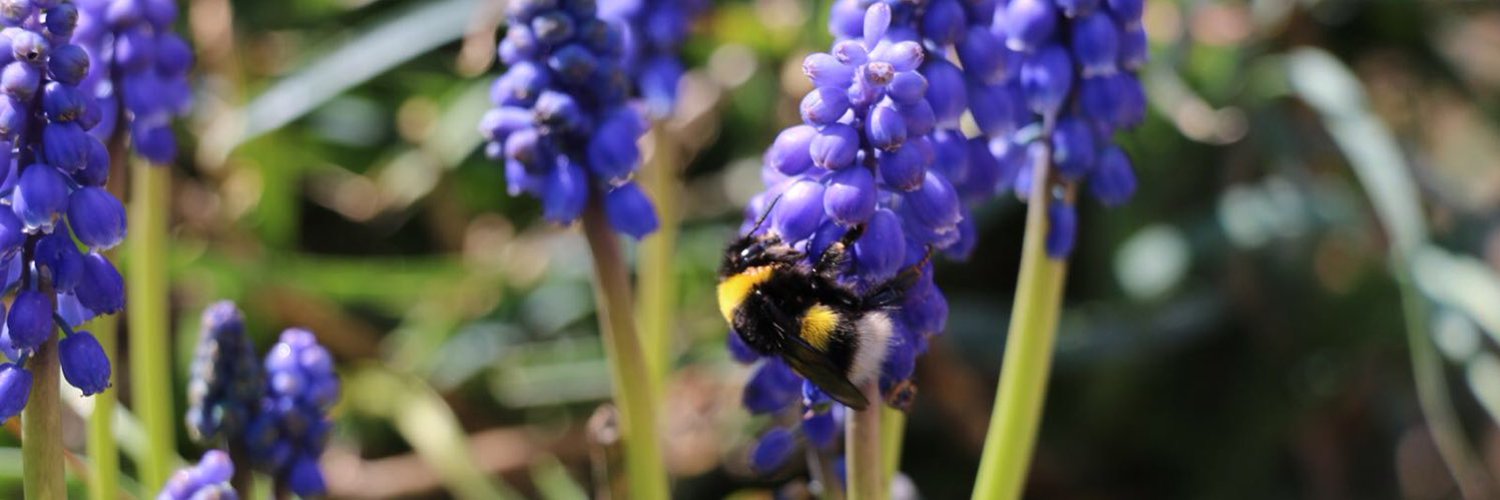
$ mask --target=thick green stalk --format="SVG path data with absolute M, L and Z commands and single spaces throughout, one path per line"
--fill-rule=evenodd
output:
M 62 442 L 59 383 L 60 373 L 57 335 L 53 336 L 36 351 L 29 364 L 33 379 L 29 400 L 22 414 L 23 489 L 25 498 L 46 499 L 61 499 L 67 496 L 64 472 L 64 453 Z
M 847 423 L 845 441 L 848 479 L 848 498 L 863 500 L 885 500 L 888 496 L 889 483 L 884 472 L 886 464 L 882 456 L 882 447 L 881 418 L 884 406 L 880 395 L 878 381 L 871 381 L 860 388 L 872 405 L 863 410 L 854 411 Z
M 1048 257 L 1045 246 L 1048 229 L 1048 204 L 1051 199 L 1050 165 L 1042 165 L 1034 174 L 1034 181 L 1030 194 L 1020 273 L 998 388 L 973 495 L 973 500 L 1012 500 L 1020 498 L 1035 443 L 1051 364 L 1066 269 L 1066 262 Z M 1043 143 L 1051 143 L 1044 136 Z M 1050 149 L 1044 157 L 1051 157 Z
M 655 500 L 668 498 L 669 490 L 658 431 L 655 396 L 642 343 L 635 330 L 629 276 L 618 239 L 609 225 L 599 199 L 594 197 L 583 214 L 582 225 L 594 259 L 595 294 L 602 337 L 610 370 L 616 405 L 621 409 L 620 415 L 628 485 L 631 499 Z
M 652 134 L 656 141 L 651 164 L 641 172 L 643 185 L 656 206 L 660 225 L 657 231 L 643 241 L 640 250 L 638 294 L 642 345 L 657 394 L 664 394 L 664 383 L 673 366 L 673 333 L 676 302 L 675 250 L 680 227 L 679 202 L 681 190 L 676 145 L 664 128 L 658 126 Z
M 117 500 L 120 495 L 118 446 L 115 439 L 113 421 L 117 403 L 117 392 L 113 389 L 108 389 L 92 396 L 93 404 L 88 420 L 87 448 L 91 466 L 90 473 L 89 493 L 92 500 Z M 118 316 L 101 316 L 92 322 L 88 327 L 100 344 L 113 367 L 118 367 L 117 342 Z
M 146 430 L 150 453 L 142 468 L 140 481 L 144 491 L 159 491 L 172 472 L 172 458 L 176 451 L 172 395 L 174 386 L 171 377 L 172 359 L 169 338 L 167 271 L 166 267 L 168 210 L 170 193 L 171 169 L 137 162 L 131 166 L 132 192 L 129 218 L 131 225 L 128 238 L 127 292 L 128 324 L 130 335 L 132 403 Z
M 891 484 L 899 467 L 906 421 L 906 413 L 895 408 L 885 407 L 883 411 L 882 422 L 882 444 L 884 455 L 884 462 L 883 471 L 885 484 Z

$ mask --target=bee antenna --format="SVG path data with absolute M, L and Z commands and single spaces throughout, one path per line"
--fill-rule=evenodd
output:
M 766 208 L 757 220 L 749 234 L 753 235 L 759 231 L 774 208 L 785 193 L 784 192 L 777 195 Z

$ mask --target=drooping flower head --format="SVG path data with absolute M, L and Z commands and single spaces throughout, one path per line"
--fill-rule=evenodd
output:
M 175 0 L 78 0 L 75 15 L 79 22 L 73 34 L 76 41 L 96 63 L 87 69 L 80 88 L 103 103 L 99 111 L 99 125 L 91 132 L 104 141 L 118 131 L 128 131 L 135 152 L 155 164 L 168 165 L 175 161 L 178 147 L 171 128 L 173 120 L 188 113 L 192 100 L 188 76 L 194 60 L 192 48 L 173 31 L 179 15 Z
M 264 386 L 261 367 L 250 339 L 246 332 L 243 315 L 231 301 L 222 301 L 212 305 L 204 311 L 196 355 L 193 361 L 188 390 L 188 407 L 186 422 L 190 437 L 201 445 L 210 446 L 225 444 L 235 445 L 259 407 Z
M 647 108 L 654 117 L 660 118 L 670 114 L 677 100 L 679 82 L 684 72 L 679 53 L 681 46 L 688 35 L 692 21 L 708 7 L 708 0 L 599 0 L 599 16 L 620 27 L 623 36 L 624 52 L 623 64 L 633 81 L 640 97 L 645 100 Z
M 492 109 L 480 121 L 479 131 L 487 139 L 486 155 L 503 163 L 510 195 L 528 194 L 541 199 L 544 219 L 563 225 L 578 219 L 591 199 L 603 205 L 615 230 L 640 238 L 656 229 L 657 221 L 653 206 L 632 179 L 642 157 L 636 142 L 648 128 L 643 114 L 626 103 L 631 84 L 624 61 L 623 37 L 618 29 L 597 16 L 593 0 L 518 0 L 510 4 L 507 31 L 497 50 L 507 69 L 491 86 Z
M 219 450 L 211 450 L 206 452 L 197 464 L 179 470 L 171 477 L 157 496 L 157 500 L 200 500 L 204 499 L 227 500 L 236 500 L 240 497 L 230 483 L 234 473 L 234 465 L 226 452 Z
M 101 105 L 79 86 L 92 64 L 86 51 L 71 41 L 78 21 L 77 9 L 71 3 L 34 1 L 0 3 L 0 94 L 0 235 L 0 289 L 13 291 L 0 348 L 11 361 L 0 368 L 0 417 L 7 417 L 23 408 L 28 393 L 13 384 L 31 377 L 25 367 L 32 353 L 62 330 L 66 335 L 58 345 L 63 378 L 89 396 L 110 386 L 111 366 L 106 354 L 92 334 L 71 329 L 96 316 L 120 311 L 124 303 L 123 282 L 117 270 L 99 253 L 122 242 L 126 229 L 124 208 L 116 198 L 102 188 L 108 177 L 109 157 L 104 145 L 89 133 L 101 120 Z
M 328 413 L 340 395 L 340 383 L 333 369 L 332 358 L 310 331 L 293 328 L 283 332 L 278 343 L 266 354 L 263 367 L 267 384 L 257 414 L 246 431 L 246 446 L 256 469 L 271 475 L 298 496 L 322 495 L 326 488 L 318 463 L 331 429 Z

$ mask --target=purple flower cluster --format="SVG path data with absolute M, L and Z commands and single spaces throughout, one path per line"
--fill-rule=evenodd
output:
M 491 101 L 496 107 L 486 113 L 478 126 L 487 141 L 486 153 L 492 159 L 503 160 L 510 195 L 525 193 L 541 198 L 544 219 L 564 225 L 578 219 L 591 198 L 600 198 L 613 228 L 637 238 L 653 232 L 659 224 L 652 204 L 632 177 L 642 158 L 637 142 L 649 126 L 641 113 L 626 103 L 631 84 L 623 63 L 624 45 L 620 31 L 597 16 L 593 0 L 518 0 L 510 3 L 508 31 L 499 45 L 499 58 L 509 68 L 491 87 Z
M 174 118 L 186 114 L 191 104 L 191 91 L 187 76 L 193 64 L 193 52 L 186 42 L 172 31 L 179 14 L 175 0 L 77 0 L 78 27 L 74 35 L 76 41 L 97 64 L 89 69 L 81 87 L 103 102 L 100 125 L 92 131 L 97 137 L 106 140 L 122 126 L 127 126 L 135 152 L 158 165 L 172 164 L 177 154 L 177 143 L 171 127 Z
M 1021 137 L 1013 142 L 1027 146 L 1016 184 L 1016 192 L 1024 194 L 1032 187 L 1034 164 L 1049 160 L 1056 175 L 1052 180 L 1069 185 L 1087 180 L 1091 195 L 1108 206 L 1127 202 L 1136 189 L 1136 180 L 1129 158 L 1113 141 L 1115 132 L 1138 125 L 1144 118 L 1146 101 L 1142 86 L 1133 73 L 1147 61 L 1146 36 L 1141 21 L 1144 0 L 1012 0 L 996 17 L 995 27 L 1005 36 L 1006 46 L 1024 54 L 1018 81 L 1029 123 L 1037 123 L 1044 130 L 1039 140 L 1024 144 Z M 1048 253 L 1055 257 L 1068 256 L 1076 238 L 1076 214 L 1072 202 L 1059 194 L 1046 201 L 1052 222 L 1047 240 Z
M 234 472 L 234 466 L 228 454 L 219 450 L 211 450 L 203 455 L 198 464 L 178 470 L 168 481 L 156 498 L 160 500 L 200 500 L 205 499 L 228 500 L 237 500 L 239 496 L 230 483 Z
M 279 342 L 266 354 L 264 365 L 265 378 L 268 382 L 257 413 L 247 429 L 245 439 L 247 450 L 257 469 L 272 475 L 294 493 L 301 496 L 322 495 L 326 489 L 318 461 L 326 444 L 332 425 L 328 418 L 328 412 L 339 397 L 340 384 L 333 370 L 332 358 L 310 331 L 292 328 L 282 332 Z
M 663 117 L 670 114 L 676 102 L 679 83 L 684 71 L 679 55 L 680 47 L 687 37 L 692 20 L 708 8 L 708 0 L 599 0 L 599 17 L 620 26 L 624 45 L 624 65 L 651 114 L 656 117 Z
M 123 205 L 103 187 L 109 175 L 109 156 L 105 146 L 88 132 L 102 122 L 103 111 L 97 101 L 78 86 L 90 69 L 90 56 L 71 40 L 79 17 L 74 5 L 54 0 L 0 1 L 0 93 L 0 173 L 0 272 L 0 290 L 14 295 L 0 337 L 0 351 L 13 362 L 0 364 L 0 421 L 15 415 L 25 406 L 31 374 L 24 368 L 33 353 L 61 329 L 67 335 L 58 345 L 64 379 L 88 395 L 108 388 L 111 369 L 106 355 L 94 336 L 71 328 L 96 316 L 120 311 L 124 304 L 123 278 L 100 252 L 121 243 L 127 230 Z
M 222 301 L 212 305 L 204 311 L 196 355 L 193 361 L 188 389 L 188 407 L 186 422 L 189 434 L 195 442 L 206 446 L 231 445 L 240 438 L 258 408 L 264 389 L 264 380 L 254 346 L 246 333 L 243 315 L 231 301 Z
M 804 59 L 804 71 L 817 87 L 801 100 L 802 124 L 783 130 L 766 153 L 762 177 L 768 189 L 751 200 L 742 231 L 749 231 L 764 214 L 770 222 L 765 226 L 815 260 L 850 228 L 863 225 L 864 233 L 855 243 L 842 281 L 856 290 L 866 290 L 892 279 L 904 268 L 920 265 L 921 275 L 905 293 L 898 306 L 889 311 L 895 331 L 881 370 L 881 386 L 888 399 L 904 397 L 917 355 L 925 351 L 928 338 L 945 329 L 947 301 L 933 283 L 928 253 L 952 248 L 963 240 L 964 207 L 946 169 L 937 166 L 946 136 L 938 133 L 938 116 L 929 98 L 929 79 L 919 71 L 928 53 L 905 25 L 893 24 L 904 11 L 878 1 L 865 8 L 858 37 L 841 37 L 830 52 L 813 54 Z M 804 380 L 777 358 L 762 359 L 745 390 L 744 405 L 754 413 L 781 412 L 803 406 L 802 432 L 815 445 L 830 446 L 838 433 L 840 409 L 816 386 Z M 760 357 L 731 333 L 731 349 L 741 361 L 752 362 Z M 780 457 L 786 454 L 765 452 L 756 457 Z M 756 463 L 763 469 L 775 467 L 775 463 Z

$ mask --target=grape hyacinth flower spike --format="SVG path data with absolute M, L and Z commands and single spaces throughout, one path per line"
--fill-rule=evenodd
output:
M 101 253 L 122 242 L 126 231 L 124 206 L 114 196 L 99 187 L 107 180 L 109 159 L 102 143 L 90 134 L 100 105 L 78 86 L 92 62 L 85 50 L 72 42 L 78 18 L 74 4 L 55 2 L 12 2 L 0 18 L 0 42 L 9 49 L 0 52 L 0 158 L 4 172 L 0 187 L 0 264 L 0 279 L 7 294 L 14 294 L 4 320 L 6 328 L 0 339 L 0 349 L 11 362 L 0 365 L 0 420 L 16 415 L 26 404 L 33 373 L 26 367 L 37 350 L 63 332 L 57 351 L 64 380 L 91 396 L 110 387 L 111 365 L 100 343 L 89 332 L 72 329 L 97 316 L 119 311 L 124 305 L 123 282 L 117 270 Z
M 282 332 L 279 342 L 265 355 L 264 370 L 267 385 L 256 416 L 246 431 L 247 450 L 256 469 L 275 477 L 277 482 L 299 496 L 322 495 L 326 488 L 318 463 L 332 427 L 327 414 L 340 395 L 340 384 L 333 370 L 332 358 L 310 331 L 293 328 Z
M 242 314 L 231 301 L 221 301 L 210 306 L 204 311 L 196 355 L 193 361 L 188 389 L 188 408 L 186 421 L 189 437 L 202 446 L 242 446 L 243 433 L 258 409 L 264 385 L 261 367 L 250 339 L 245 330 L 245 322 Z
M 681 47 L 688 35 L 693 19 L 707 10 L 709 0 L 599 0 L 599 17 L 609 21 L 621 29 L 623 48 L 623 65 L 653 118 L 663 118 L 670 114 L 676 103 L 679 83 L 684 71 L 679 55 Z
M 211 450 L 206 452 L 197 464 L 178 470 L 168 481 L 160 493 L 156 496 L 156 500 L 201 500 L 205 499 L 228 500 L 237 500 L 239 495 L 229 482 L 234 475 L 235 465 L 228 454 L 220 450 Z
M 588 203 L 603 203 L 614 229 L 638 239 L 656 230 L 658 223 L 653 205 L 634 184 L 633 175 L 642 157 L 636 142 L 648 128 L 644 115 L 627 103 L 630 87 L 620 30 L 597 16 L 593 0 L 518 0 L 510 4 L 508 30 L 498 47 L 499 57 L 508 70 L 492 84 L 490 98 L 494 107 L 483 116 L 478 129 L 486 140 L 486 155 L 503 163 L 510 195 L 528 194 L 541 199 L 543 217 L 555 224 L 569 224 L 579 219 Z
M 81 75 L 81 88 L 100 99 L 102 105 L 90 113 L 90 119 L 100 124 L 91 132 L 105 142 L 118 133 L 128 133 L 135 152 L 155 165 L 169 165 L 175 161 L 179 149 L 172 131 L 173 120 L 186 114 L 193 102 L 188 76 L 194 60 L 192 48 L 172 30 L 179 14 L 174 0 L 78 0 L 74 16 L 79 20 L 73 35 L 76 41 L 97 63 L 79 72 L 69 73 Z

